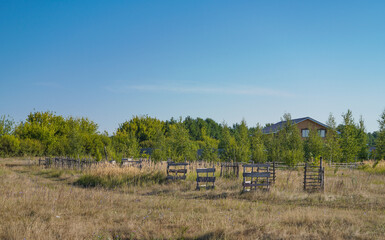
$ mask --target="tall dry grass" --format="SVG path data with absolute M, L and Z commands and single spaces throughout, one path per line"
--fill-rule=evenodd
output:
M 268 192 L 259 191 L 241 194 L 240 179 L 227 179 L 219 178 L 216 184 L 216 189 L 208 191 L 194 191 L 194 181 L 185 181 L 163 184 L 125 185 L 117 189 L 97 188 L 83 188 L 72 184 L 79 176 L 66 172 L 58 177 L 38 173 L 47 170 L 21 164 L 7 165 L 0 160 L 0 205 L 0 239 L 188 239 L 382 239 L 385 235 L 385 207 L 384 176 L 359 170 L 340 169 L 336 172 L 332 169 L 326 169 L 325 192 L 310 194 L 302 191 L 303 174 L 301 170 L 278 171 L 276 185 Z M 100 170 L 99 174 L 109 175 L 122 171 L 113 168 L 109 171 Z
M 96 186 L 112 188 L 130 185 L 139 185 L 141 186 L 145 184 L 159 184 L 164 182 L 166 178 L 165 171 L 158 165 L 145 165 L 141 168 L 133 167 L 121 167 L 117 165 L 108 163 L 101 163 L 103 164 L 94 165 L 83 174 L 76 182 L 76 184 L 87 187 L 94 187 Z

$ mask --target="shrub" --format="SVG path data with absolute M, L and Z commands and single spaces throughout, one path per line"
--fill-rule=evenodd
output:
M 14 156 L 18 154 L 20 149 L 20 140 L 14 136 L 12 135 L 4 135 L 0 137 L 0 155 L 4 157 Z
M 25 139 L 22 139 L 20 142 L 20 151 L 23 155 L 28 156 L 40 156 L 42 155 L 44 151 L 44 147 L 42 143 L 38 140 L 34 139 L 30 139 L 29 138 Z

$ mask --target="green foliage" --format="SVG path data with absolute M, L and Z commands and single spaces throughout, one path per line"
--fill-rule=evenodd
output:
M 257 163 L 266 162 L 267 160 L 267 150 L 264 143 L 262 129 L 260 125 L 256 125 L 258 126 L 251 131 L 250 142 L 251 160 L 252 160 Z
M 196 141 L 199 140 L 203 141 L 202 130 L 204 128 L 206 128 L 206 122 L 202 119 L 200 118 L 194 119 L 189 116 L 188 117 L 187 116 L 183 122 L 183 123 L 186 129 L 187 129 L 192 140 Z
M 98 160 L 105 159 L 114 159 L 118 161 L 123 157 L 140 157 L 140 148 L 149 148 L 148 155 L 151 151 L 151 158 L 156 161 L 171 159 L 175 161 L 193 160 L 197 158 L 197 149 L 201 149 L 201 159 L 212 161 L 217 161 L 219 156 L 221 160 L 226 161 L 232 160 L 246 162 L 251 159 L 256 162 L 275 161 L 283 161 L 292 165 L 303 160 L 304 154 L 307 159 L 317 158 L 321 155 L 330 160 L 337 161 L 343 157 L 343 161 L 354 161 L 357 156 L 364 160 L 368 155 L 367 141 L 373 145 L 375 141 L 380 158 L 385 156 L 385 135 L 384 131 L 385 119 L 385 110 L 380 121 L 380 131 L 372 134 L 366 134 L 363 120 L 361 119 L 358 125 L 354 124 L 350 109 L 347 114 L 343 115 L 345 123 L 336 128 L 334 118 L 330 119 L 328 125 L 332 126 L 327 132 L 325 141 L 322 141 L 315 131 L 311 131 L 308 139 L 304 144 L 296 126 L 292 124 L 290 115 L 286 114 L 282 120 L 286 122 L 277 134 L 263 135 L 260 126 L 249 129 L 244 120 L 238 124 L 234 124 L 231 128 L 224 124 L 219 124 L 210 118 L 205 119 L 186 117 L 183 121 L 172 118 L 166 122 L 147 116 L 135 116 L 130 120 L 121 124 L 113 136 L 98 132 L 98 125 L 86 118 L 63 117 L 50 112 L 34 112 L 29 114 L 24 122 L 15 125 L 13 121 L 3 115 L 0 119 L 0 135 L 1 139 L 0 152 L 3 156 L 50 156 L 91 157 Z M 337 132 L 337 128 L 341 133 L 341 138 Z
M 219 148 L 222 149 L 221 154 L 220 152 L 220 157 L 222 161 L 230 161 L 228 160 L 238 161 L 238 159 L 236 159 L 235 150 L 236 152 L 236 141 L 234 137 L 234 136 L 231 135 L 230 130 L 226 124 L 225 123 L 223 129 L 222 127 L 222 131 L 221 138 L 219 144 Z
M 182 122 L 178 122 L 178 123 L 171 125 L 169 131 L 169 135 L 167 139 L 167 156 L 174 161 L 195 160 L 197 157 L 197 144 L 191 140 L 187 130 Z
M 275 161 L 277 162 L 282 161 L 280 151 L 280 144 L 278 136 L 276 134 L 270 133 L 272 134 L 265 135 L 264 138 L 264 142 L 266 147 L 267 155 L 267 160 L 271 162 Z
M 221 137 L 222 130 L 222 126 L 213 120 L 209 118 L 206 118 L 205 120 L 206 124 L 206 128 L 207 134 L 208 136 L 217 140 L 219 140 Z
M 323 140 L 316 129 L 310 129 L 308 138 L 304 141 L 304 147 L 305 159 L 308 161 L 312 161 L 320 158 L 324 149 L 324 142 Z
M 215 162 L 219 160 L 218 149 L 219 140 L 214 139 L 208 136 L 206 130 L 205 126 L 201 131 L 202 132 L 201 134 L 203 139 L 202 148 L 202 154 L 201 159 L 212 162 Z
M 357 141 L 359 149 L 358 153 L 358 157 L 360 160 L 364 160 L 368 158 L 369 153 L 368 144 L 367 146 L 368 139 L 367 134 L 365 130 L 364 121 L 362 117 L 361 115 L 357 131 Z
M 1 115 L 3 116 L 0 116 L 0 137 L 4 135 L 11 135 L 14 130 L 14 126 L 15 124 L 13 120 L 8 117 L 8 119 L 5 115 Z
M 139 144 L 138 140 L 135 135 L 131 134 L 130 133 L 128 144 L 129 144 L 128 151 L 128 156 L 135 157 L 133 158 L 138 158 L 140 154 Z
M 16 137 L 12 135 L 4 135 L 0 137 L 0 156 L 7 157 L 15 156 L 18 155 L 20 148 L 20 140 Z
M 25 122 L 22 122 L 16 127 L 15 132 L 16 137 L 20 139 L 21 155 L 42 156 L 64 155 L 73 157 L 84 156 L 91 156 L 101 160 L 104 146 L 109 146 L 110 142 L 109 138 L 97 132 L 98 127 L 97 124 L 86 118 L 76 118 L 70 117 L 66 119 L 51 112 L 35 112 L 29 114 Z
M 168 149 L 167 145 L 167 141 L 166 137 L 163 132 L 163 131 L 158 130 L 154 136 L 153 141 L 154 139 L 154 148 L 152 154 L 152 160 L 159 161 L 166 160 L 167 158 L 167 149 Z
M 39 140 L 27 138 L 25 139 L 21 139 L 20 142 L 20 153 L 25 156 L 42 156 L 44 151 L 44 147 L 42 143 Z
M 352 116 L 352 112 L 348 109 L 347 113 L 342 115 L 344 123 L 344 124 L 341 129 L 341 141 L 342 157 L 344 162 L 354 162 L 360 149 L 359 143 L 357 139 L 357 128 L 354 122 L 354 120 Z
M 378 159 L 384 159 L 385 157 L 385 110 L 384 110 L 381 115 L 379 121 L 378 119 L 379 127 L 378 136 L 376 140 L 376 154 Z
M 371 133 L 369 132 L 367 133 L 368 141 L 368 147 L 374 147 L 376 146 L 377 136 L 378 138 L 378 133 L 379 132 L 375 131 Z
M 327 158 L 327 160 L 335 162 L 339 162 L 342 158 L 342 154 L 340 144 L 340 139 L 336 129 L 336 123 L 333 115 L 331 113 L 326 124 L 330 127 L 329 128 L 326 133 L 325 143 L 324 148 L 323 154 L 325 158 L 325 161 Z
M 136 158 L 139 157 L 140 153 L 140 149 L 138 140 L 135 135 L 136 134 L 118 131 L 112 138 L 113 146 L 116 152 L 121 154 L 122 157 L 132 157 Z
M 121 124 L 116 132 L 121 132 L 126 133 L 130 136 L 133 135 L 137 138 L 139 143 L 141 147 L 153 147 L 154 145 L 153 139 L 155 135 L 158 131 L 163 130 L 165 126 L 165 123 L 155 118 L 152 118 L 146 115 L 144 116 L 136 116 L 132 118 L 132 119 Z
M 284 161 L 288 166 L 293 166 L 304 159 L 303 143 L 300 134 L 296 126 L 292 123 L 290 114 L 285 114 L 283 120 L 285 123 L 282 129 L 278 133 L 277 135 L 279 147 L 278 152 L 278 159 Z
M 251 152 L 250 151 L 250 145 L 248 133 L 248 129 L 245 120 L 242 120 L 241 123 L 236 130 L 235 133 L 236 146 L 235 149 L 235 159 L 240 162 L 248 162 L 250 159 Z

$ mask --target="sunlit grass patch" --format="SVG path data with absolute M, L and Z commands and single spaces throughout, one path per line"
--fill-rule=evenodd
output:
M 159 184 L 165 182 L 166 178 L 166 174 L 159 169 L 153 168 L 144 168 L 140 169 L 135 167 L 124 167 L 122 168 L 115 165 L 109 164 L 101 164 L 92 168 L 84 173 L 76 182 L 76 184 L 86 187 L 94 187 L 98 186 L 110 188 L 132 185 Z
M 373 174 L 378 174 L 385 175 L 385 164 L 382 162 L 377 162 L 372 164 L 370 163 L 365 164 L 359 167 L 360 170 Z

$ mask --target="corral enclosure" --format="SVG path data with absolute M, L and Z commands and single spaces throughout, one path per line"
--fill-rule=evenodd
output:
M 1 159 L 0 164 L 0 239 L 7 239 L 191 239 L 254 239 L 258 238 L 275 239 L 316 239 L 339 238 L 382 239 L 385 235 L 385 164 L 381 162 L 373 168 L 371 162 L 361 167 L 325 166 L 324 191 L 304 192 L 304 170 L 301 166 L 296 169 L 277 168 L 275 183 L 266 191 L 257 190 L 243 193 L 242 178 L 243 171 L 241 167 L 239 176 L 220 177 L 220 165 L 214 166 L 207 163 L 193 163 L 186 167 L 187 171 L 185 179 L 167 181 L 167 163 L 154 164 L 142 162 L 141 166 L 122 166 L 106 163 L 88 167 L 82 171 L 75 167 L 39 166 L 28 160 L 16 159 Z M 215 189 L 196 191 L 196 168 L 215 168 Z M 83 187 L 92 182 L 99 184 L 89 185 L 97 187 Z

